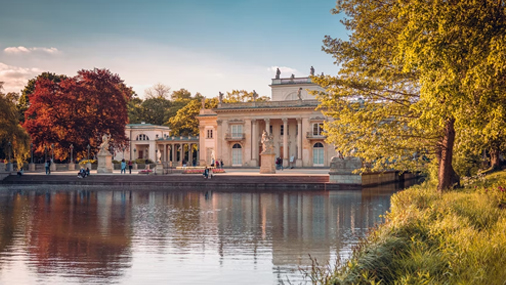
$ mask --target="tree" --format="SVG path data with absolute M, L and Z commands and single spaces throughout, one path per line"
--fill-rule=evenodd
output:
M 94 152 L 98 151 L 98 147 L 101 142 L 103 134 L 110 134 L 112 138 L 110 144 L 113 148 L 118 148 L 128 143 L 125 134 L 125 126 L 128 120 L 127 113 L 127 103 L 134 92 L 125 85 L 119 76 L 105 69 L 80 70 L 77 76 L 64 79 L 57 83 L 45 78 L 41 78 L 36 81 L 35 88 L 32 94 L 28 96 L 31 105 L 25 113 L 25 121 L 24 126 L 32 138 L 37 153 L 43 153 L 45 146 L 55 144 L 54 154 L 56 159 L 63 160 L 68 157 L 71 143 L 79 158 L 86 157 L 88 143 Z
M 495 108 L 498 104 L 487 105 L 495 94 L 505 94 L 503 85 L 499 84 L 497 78 L 504 78 L 505 66 L 497 64 L 495 59 L 505 62 L 506 50 L 503 45 L 505 41 L 505 4 L 501 1 L 425 1 L 419 0 L 407 1 L 339 0 L 333 13 L 345 13 L 347 17 L 342 22 L 351 33 L 347 41 L 325 37 L 323 50 L 332 55 L 341 69 L 337 77 L 326 76 L 314 77 L 315 82 L 326 88 L 326 92 L 318 95 L 326 114 L 337 119 L 327 124 L 328 141 L 334 143 L 343 154 L 353 154 L 364 159 L 367 165 L 376 170 L 398 167 L 405 169 L 424 169 L 427 160 L 437 161 L 438 190 L 442 191 L 458 183 L 459 179 L 453 168 L 454 147 L 456 138 L 465 144 L 470 143 L 461 136 L 467 128 L 474 127 L 469 123 L 483 118 L 475 111 L 478 106 L 487 110 Z
M 14 97 L 1 93 L 3 82 L 0 82 L 0 147 L 3 151 L 1 156 L 4 158 L 8 158 L 10 154 L 11 156 L 17 163 L 19 170 L 23 165 L 23 164 L 30 155 L 30 138 L 29 136 L 19 123 L 18 114 L 15 103 L 15 98 Z
M 170 118 L 169 123 L 171 127 L 171 133 L 177 136 L 180 135 L 194 135 L 194 136 L 199 134 L 199 122 L 196 116 L 198 116 L 202 106 L 202 101 L 203 97 L 195 96 L 198 97 L 192 100 L 185 106 L 179 110 L 178 110 L 176 115 Z M 205 103 L 206 109 L 216 108 L 218 104 L 218 98 L 212 98 L 210 99 L 205 99 Z
M 160 83 L 158 83 L 153 86 L 145 90 L 146 99 L 147 98 L 149 99 L 154 98 L 162 98 L 167 99 L 169 95 L 171 89 L 170 87 Z
M 29 96 L 34 92 L 37 80 L 40 79 L 48 79 L 58 84 L 62 80 L 68 77 L 64 75 L 58 75 L 54 73 L 44 72 L 36 77 L 28 81 L 28 82 L 24 89 L 21 91 L 21 95 L 17 104 L 17 106 L 21 123 L 24 123 L 25 118 L 24 114 L 28 108 L 30 104 L 29 100 Z
M 256 101 L 268 101 L 271 99 L 268 97 L 264 96 L 258 97 L 258 94 L 255 94 L 255 91 L 249 92 L 248 92 L 244 90 L 232 90 L 231 92 L 227 92 L 226 96 L 223 101 L 226 103 L 246 102 L 250 102 L 254 101 L 254 97 L 257 96 Z

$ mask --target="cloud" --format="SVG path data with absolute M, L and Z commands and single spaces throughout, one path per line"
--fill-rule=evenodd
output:
M 278 67 L 280 70 L 282 75 L 281 76 L 281 77 L 286 78 L 290 77 L 292 73 L 293 74 L 296 75 L 299 73 L 298 70 L 297 70 L 293 68 L 281 66 L 272 66 L 268 68 L 267 69 L 267 70 L 273 72 L 273 74 L 275 74 Z M 274 78 L 274 75 L 273 76 Z
M 5 92 L 20 92 L 27 84 L 28 80 L 33 78 L 42 72 L 39 68 L 26 68 L 8 65 L 0 62 L 0 82 L 4 82 L 3 88 Z
M 39 52 L 40 53 L 51 54 L 49 55 L 57 54 L 60 52 L 57 48 L 51 47 L 52 48 L 40 47 L 32 47 L 28 48 L 26 47 L 20 46 L 18 47 L 8 47 L 4 49 L 4 53 L 11 54 L 26 54 Z

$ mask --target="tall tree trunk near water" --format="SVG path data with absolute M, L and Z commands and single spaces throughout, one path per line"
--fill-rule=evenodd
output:
M 452 166 L 453 150 L 455 138 L 455 131 L 454 127 L 455 119 L 451 118 L 446 121 L 446 125 L 444 131 L 444 136 L 440 143 L 439 148 L 438 154 L 439 164 L 438 179 L 439 181 L 437 189 L 440 192 L 450 189 L 454 186 L 459 184 L 459 178 Z
M 496 148 L 492 148 L 489 153 L 490 155 L 490 165 L 492 170 L 496 170 L 500 169 L 500 161 L 499 157 L 500 155 L 500 151 Z

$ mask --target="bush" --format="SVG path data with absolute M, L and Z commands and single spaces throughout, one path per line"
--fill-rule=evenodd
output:
M 146 164 L 146 159 L 137 159 L 136 158 L 135 163 L 140 164 Z M 153 164 L 154 162 L 152 160 L 148 159 L 147 162 L 148 160 L 148 164 Z
M 506 172 L 499 172 L 467 184 L 466 188 L 450 191 L 441 194 L 431 185 L 427 183 L 400 192 L 392 196 L 391 212 L 386 214 L 386 222 L 380 226 L 354 250 L 351 260 L 330 273 L 313 284 L 383 284 L 502 284 L 506 278 L 504 267 L 506 263 L 506 207 Z
M 86 165 L 88 162 L 92 164 L 97 164 L 97 161 L 92 159 L 88 160 L 84 159 L 80 161 L 79 164 L 79 165 L 83 166 L 81 165 Z

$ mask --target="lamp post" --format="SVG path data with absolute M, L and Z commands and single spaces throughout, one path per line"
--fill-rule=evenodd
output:
M 73 161 L 73 144 L 71 144 L 70 147 L 70 161 L 68 167 L 69 170 L 75 170 L 75 165 Z
M 13 172 L 13 166 L 11 162 L 11 151 L 12 145 L 10 141 L 8 143 L 8 158 L 7 171 L 11 172 L 12 170 Z
M 124 146 L 122 147 L 123 155 L 123 159 L 125 159 L 125 154 L 126 146 Z
M 90 150 L 90 146 L 88 143 L 87 148 L 87 159 L 89 163 Z
M 136 150 L 134 147 L 134 160 L 138 159 L 136 157 Z
M 30 149 L 31 157 L 31 161 L 29 165 L 29 171 L 35 171 L 35 166 L 33 157 L 34 155 L 33 156 L 34 151 L 33 147 L 33 143 L 30 143 Z
M 51 153 L 52 151 L 51 158 L 51 163 L 50 165 L 51 171 L 55 171 L 56 169 L 56 164 L 54 162 L 54 147 L 55 147 L 54 143 L 52 144 L 51 145 Z

